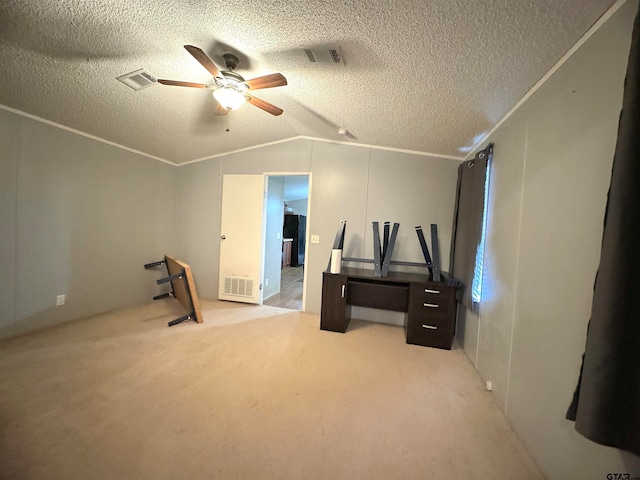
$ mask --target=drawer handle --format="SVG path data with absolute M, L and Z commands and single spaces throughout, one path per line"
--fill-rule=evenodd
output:
M 440 305 L 429 303 L 423 303 L 424 307 L 433 308 L 438 308 L 439 306 Z
M 342 298 L 345 298 L 345 293 L 346 285 L 342 285 L 341 290 L 341 294 Z
M 422 327 L 427 329 L 436 330 L 439 328 L 436 326 L 424 324 L 423 323 Z
M 425 293 L 439 294 L 440 292 L 439 290 L 425 289 Z

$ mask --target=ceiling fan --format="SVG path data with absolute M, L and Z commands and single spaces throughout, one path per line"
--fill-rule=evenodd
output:
M 276 106 L 252 95 L 248 91 L 287 85 L 287 80 L 282 74 L 278 73 L 271 74 L 247 80 L 233 71 L 236 67 L 239 61 L 237 57 L 230 53 L 224 53 L 223 58 L 227 70 L 220 70 L 204 51 L 197 47 L 185 44 L 184 48 L 208 71 L 214 76 L 214 83 L 208 85 L 206 84 L 160 79 L 157 81 L 164 85 L 189 87 L 194 88 L 201 88 L 213 90 L 213 95 L 218 103 L 216 113 L 220 115 L 226 115 L 229 111 L 237 108 L 247 101 L 253 105 L 275 116 L 281 115 L 284 111 Z

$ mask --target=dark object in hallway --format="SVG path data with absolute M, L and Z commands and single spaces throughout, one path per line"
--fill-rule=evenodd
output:
M 284 215 L 283 238 L 293 238 L 290 267 L 295 267 L 303 265 L 305 260 L 305 248 L 306 226 L 306 215 Z

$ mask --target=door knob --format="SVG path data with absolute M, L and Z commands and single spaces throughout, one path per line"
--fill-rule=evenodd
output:
M 225 235 L 221 235 L 221 237 L 219 237 L 223 240 L 227 238 L 226 237 Z

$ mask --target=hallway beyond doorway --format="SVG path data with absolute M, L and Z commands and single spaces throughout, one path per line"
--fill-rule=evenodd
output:
M 303 278 L 303 267 L 283 267 L 281 274 L 281 288 L 280 292 L 264 300 L 262 304 L 271 306 L 295 310 L 301 310 L 302 306 Z

